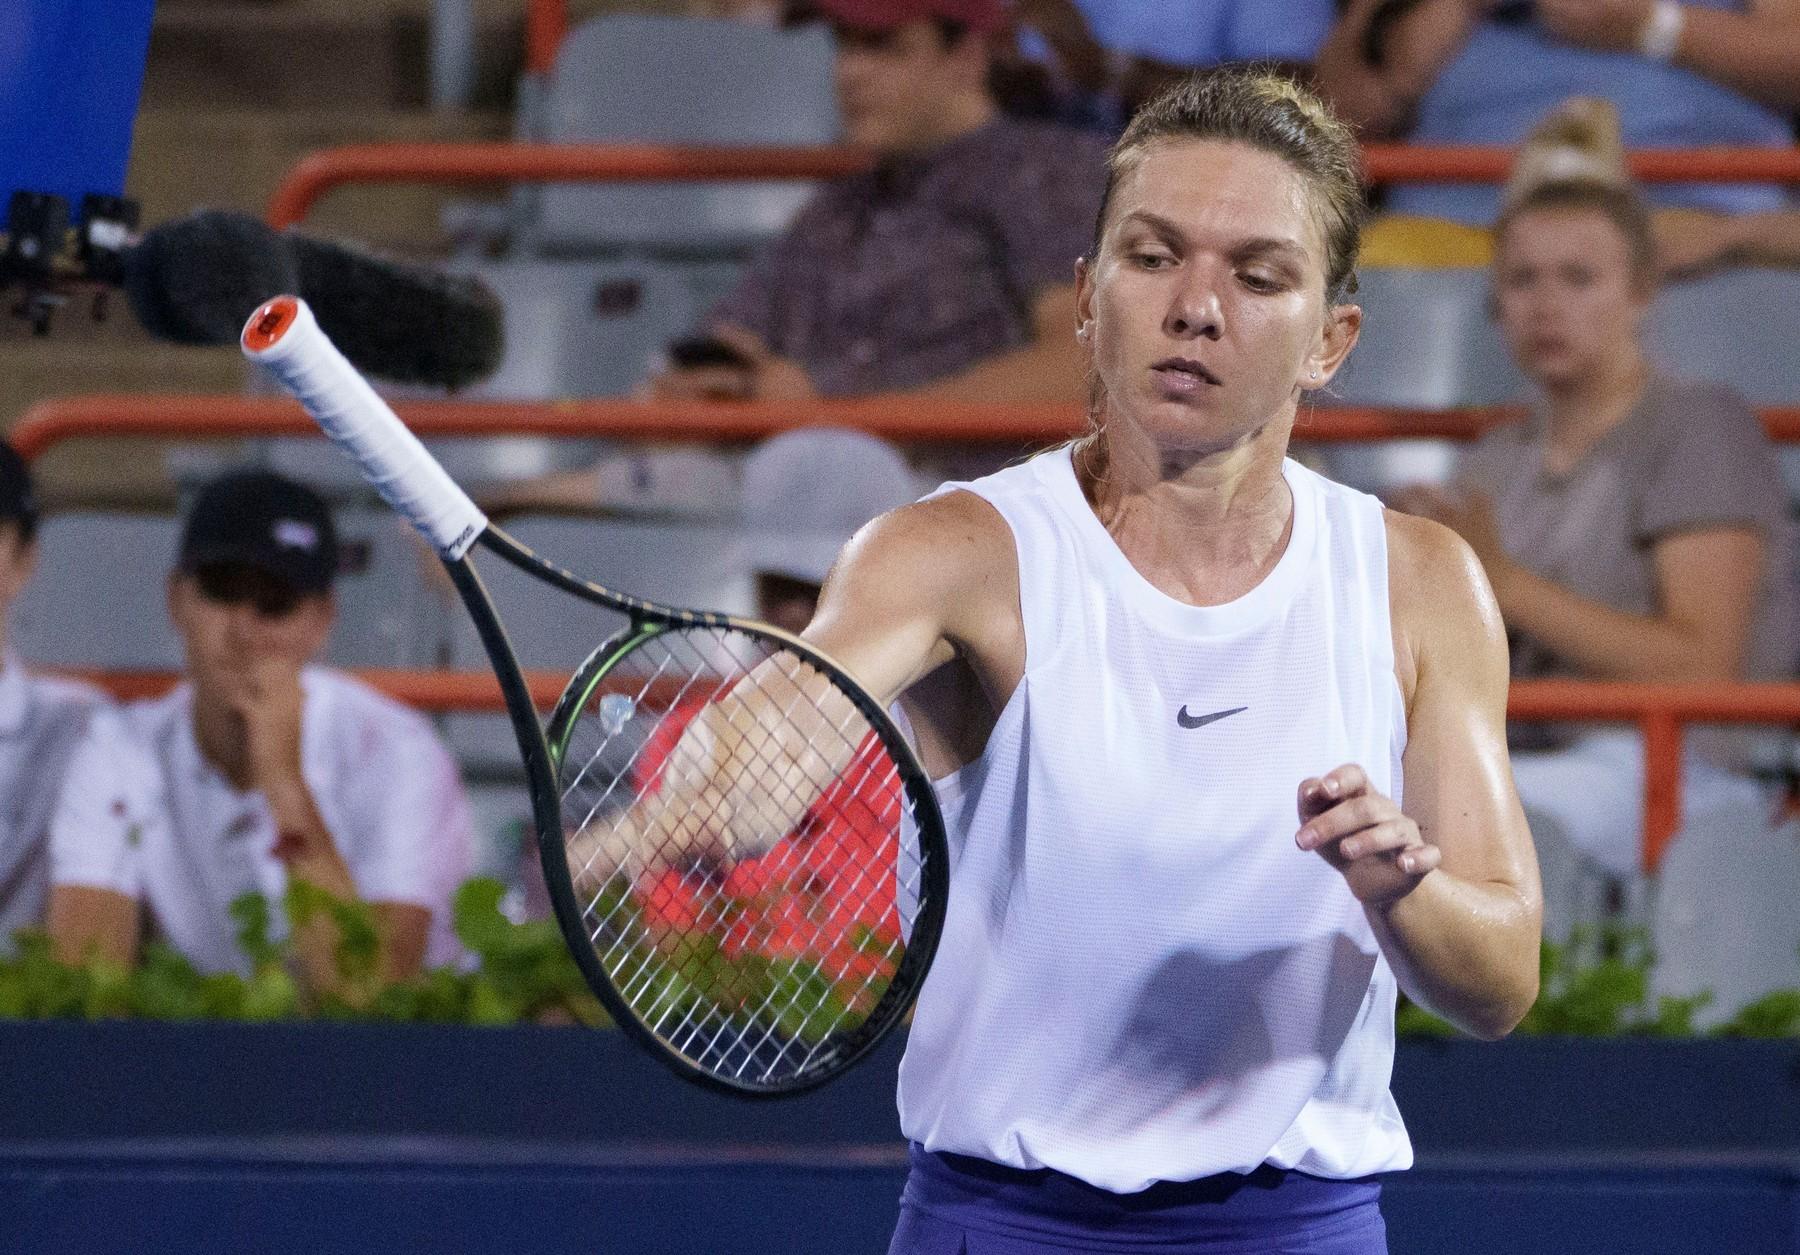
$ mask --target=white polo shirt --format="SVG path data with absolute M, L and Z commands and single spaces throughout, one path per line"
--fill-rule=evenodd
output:
M 271 853 L 277 833 L 268 805 L 260 792 L 240 792 L 202 756 L 193 728 L 191 687 L 184 682 L 166 696 L 97 715 L 75 751 L 51 826 L 51 882 L 113 890 L 144 903 L 152 933 L 166 940 L 203 971 L 248 970 L 228 908 L 234 899 L 253 890 L 270 899 L 275 935 L 285 931 L 286 868 Z M 322 667 L 303 670 L 302 773 L 362 900 L 414 904 L 432 911 L 427 964 L 453 964 L 461 954 L 451 928 L 450 901 L 472 866 L 472 822 L 455 764 L 424 717 L 345 674 Z
M 93 712 L 108 705 L 105 695 L 85 684 L 65 679 L 31 674 L 8 652 L 0 656 L 0 954 L 12 953 L 12 934 L 19 929 L 44 925 L 49 877 L 48 834 L 64 772 Z

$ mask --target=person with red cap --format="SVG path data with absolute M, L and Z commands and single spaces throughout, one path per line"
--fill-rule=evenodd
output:
M 660 396 L 779 399 L 903 392 L 957 400 L 1078 401 L 1085 395 L 1084 373 L 1068 339 L 1074 320 L 1074 262 L 1083 250 L 1099 203 L 1105 141 L 1086 132 L 1002 116 L 989 87 L 994 44 L 1007 30 L 1008 14 L 1000 0 L 816 0 L 797 16 L 827 21 L 836 36 L 836 84 L 847 142 L 874 154 L 873 169 L 832 183 L 804 208 L 787 233 L 755 259 L 740 283 L 708 317 L 704 329 L 711 350 L 657 376 L 651 390 Z

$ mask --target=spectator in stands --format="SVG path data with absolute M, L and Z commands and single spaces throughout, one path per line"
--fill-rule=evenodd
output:
M 1584 92 L 1604 95 L 1619 108 L 1627 147 L 1749 146 L 1786 147 L 1795 141 L 1789 117 L 1800 105 L 1800 7 L 1788 0 L 1537 0 L 1353 0 L 1317 59 L 1318 82 L 1340 113 L 1373 138 L 1401 137 L 1422 143 L 1497 144 L 1516 142 L 1559 101 Z M 1392 188 L 1386 207 L 1396 212 L 1485 227 L 1494 220 L 1498 204 L 1492 189 L 1474 186 L 1411 185 Z M 1655 203 L 1736 213 L 1770 211 L 1784 207 L 1780 188 L 1724 185 L 1663 185 L 1652 192 Z
M 1074 342 L 1074 264 L 1086 244 L 1099 201 L 1104 140 L 1088 133 L 1002 117 L 986 87 L 994 40 L 1007 23 L 1002 0 L 820 0 L 811 8 L 831 24 L 837 40 L 836 80 L 848 141 L 875 154 L 875 170 L 837 181 L 807 204 L 786 234 L 754 260 L 743 280 L 706 319 L 709 339 L 652 382 L 658 396 L 782 399 L 898 392 L 956 400 L 1079 401 L 1086 387 Z
M 340 672 L 311 665 L 333 627 L 337 544 L 328 508 L 312 490 L 269 472 L 227 473 L 200 492 L 185 521 L 168 590 L 168 609 L 185 648 L 187 678 L 168 695 L 95 718 L 74 756 L 51 829 L 50 931 L 67 959 L 89 952 L 131 963 L 144 935 L 160 936 L 204 971 L 247 970 L 227 907 L 241 895 L 257 891 L 278 905 L 290 881 L 306 881 L 338 897 L 370 903 L 380 934 L 380 972 L 392 980 L 458 958 L 449 918 L 449 900 L 470 866 L 472 821 L 454 764 L 424 719 Z M 333 927 L 323 921 L 295 938 L 300 982 L 315 994 L 339 990 Z
M 31 675 L 9 648 L 0 653 L 0 800 L 6 818 L 0 824 L 0 954 L 10 953 L 14 931 L 43 925 L 49 881 L 48 833 L 59 787 L 72 752 L 94 711 L 105 703 L 99 692 L 70 680 Z M 30 472 L 22 457 L 8 444 L 0 440 L 0 642 L 4 635 L 10 612 L 36 567 L 38 510 Z
M 1193 70 L 1231 63 L 1261 62 L 1298 74 L 1306 72 L 1333 24 L 1337 6 L 1330 0 L 1289 0 L 1279 5 L 1255 0 L 1018 0 L 1013 9 L 1021 54 L 1048 67 L 1059 116 L 1076 123 L 1117 131 L 1155 91 Z
M 1513 356 L 1538 392 L 1533 415 L 1485 435 L 1459 468 L 1460 491 L 1416 490 L 1396 497 L 1399 507 L 1435 518 L 1461 533 L 1482 561 L 1512 637 L 1513 674 L 1641 681 L 1714 681 L 1790 677 L 1798 660 L 1794 537 L 1775 451 L 1751 409 L 1727 388 L 1678 382 L 1651 369 L 1640 341 L 1640 325 L 1654 292 L 1655 262 L 1648 213 L 1628 185 L 1564 179 L 1521 188 L 1500 219 L 1493 285 L 1497 316 Z M 1547 928 L 1567 928 L 1571 888 L 1555 883 L 1559 839 L 1589 866 L 1628 883 L 1639 867 L 1644 769 L 1635 731 L 1556 729 L 1513 759 L 1514 776 L 1545 860 Z M 1740 735 L 1699 729 L 1689 735 L 1682 793 L 1686 819 L 1757 799 Z

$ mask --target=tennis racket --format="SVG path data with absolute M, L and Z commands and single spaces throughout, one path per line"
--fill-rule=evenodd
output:
M 276 375 L 392 506 L 434 545 L 471 616 L 500 684 L 526 771 L 543 870 L 558 924 L 585 979 L 621 1028 L 687 1080 L 739 1095 L 781 1095 L 814 1088 L 849 1068 L 901 1020 L 923 982 L 941 931 L 948 885 L 948 850 L 935 797 L 910 747 L 880 704 L 824 653 L 774 627 L 728 615 L 668 607 L 603 587 L 553 565 L 493 525 L 322 333 L 304 301 L 282 295 L 255 311 L 242 333 L 243 352 Z M 559 590 L 625 615 L 625 625 L 578 666 L 546 723 L 540 721 L 504 627 L 469 555 L 478 546 Z

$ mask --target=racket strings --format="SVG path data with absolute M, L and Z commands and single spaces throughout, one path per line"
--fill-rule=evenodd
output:
M 651 635 L 614 660 L 587 697 L 560 749 L 565 848 L 594 956 L 634 1015 L 674 1050 L 708 1071 L 759 1085 L 792 1081 L 825 1064 L 879 1005 L 903 958 L 924 872 L 916 841 L 908 840 L 909 802 L 893 753 L 831 677 L 777 640 L 729 628 L 688 628 Z

